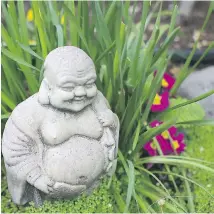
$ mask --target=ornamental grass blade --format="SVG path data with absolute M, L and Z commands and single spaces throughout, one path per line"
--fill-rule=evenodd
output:
M 18 42 L 17 42 L 20 47 L 26 52 L 27 52 L 33 56 L 41 60 L 42 61 L 44 61 L 44 59 L 35 52 L 28 46 L 25 45 Z
M 14 63 L 9 62 L 6 56 L 2 55 L 2 72 L 3 70 L 2 77 L 2 81 L 7 82 L 10 89 L 11 97 L 16 97 L 16 100 L 17 102 L 26 99 L 26 92 L 22 83 L 22 79 L 18 73 L 16 71 L 16 67 L 15 69 Z M 4 78 L 3 74 L 5 74 L 5 79 L 6 77 L 5 81 Z M 4 92 L 4 88 L 2 85 L 2 89 Z
M 204 50 L 202 55 L 201 56 L 194 65 L 190 68 L 191 70 L 191 72 L 195 70 L 204 58 L 206 57 L 210 50 L 212 50 L 214 47 L 214 42 L 211 42 L 208 47 Z
M 135 197 L 138 204 L 140 206 L 141 212 L 146 212 L 148 208 L 148 205 L 144 197 L 140 197 L 137 193 L 135 193 Z
M 148 94 L 149 97 L 147 97 L 147 104 L 143 113 L 142 118 L 142 123 L 145 123 L 147 121 L 150 111 L 152 104 L 157 93 L 161 85 L 161 83 L 164 73 L 166 69 L 167 64 L 164 57 L 164 59 L 161 59 L 160 69 L 159 69 L 154 78 L 152 81 L 151 85 L 149 89 Z
M 116 43 L 115 41 L 104 51 L 103 52 L 100 56 L 97 56 L 99 57 L 95 60 L 95 64 L 98 65 L 98 62 L 99 64 L 101 60 L 106 57 L 111 50 L 115 47 Z
M 3 92 L 1 90 L 1 98 L 3 103 L 6 104 L 12 111 L 16 106 L 16 104 L 8 97 L 10 96 L 8 96 Z
M 126 202 L 126 206 L 124 210 L 124 214 L 125 213 L 128 211 L 132 196 L 135 189 L 135 177 L 134 166 L 132 162 L 128 160 L 127 160 L 129 168 L 128 175 L 128 186 L 127 193 Z
M 123 213 L 124 209 L 126 205 L 124 200 L 120 194 L 116 191 L 113 190 L 113 193 L 115 201 L 118 207 L 120 213 Z
M 70 41 L 73 46 L 78 46 L 76 47 L 80 46 L 78 44 L 78 33 L 76 25 L 74 24 L 71 18 L 69 18 L 69 17 L 65 10 L 63 11 L 65 11 L 65 15 L 68 19 L 69 23 L 69 27 Z M 64 3 L 74 16 L 75 16 L 76 12 L 75 9 L 75 5 L 74 0 L 70 0 L 72 1 L 65 1 Z M 63 8 L 64 10 L 64 7 Z
M 210 95 L 214 94 L 214 90 L 212 90 L 208 92 L 201 95 L 197 97 L 192 99 L 185 102 L 172 107 L 167 110 L 166 111 L 166 112 L 171 111 L 184 106 L 194 103 L 206 98 L 207 97 L 212 96 Z
M 79 35 L 79 36 L 85 47 L 87 52 L 89 53 L 90 56 L 91 54 L 90 55 L 90 50 L 89 48 L 84 34 L 82 30 L 80 24 L 79 26 L 79 22 L 77 18 L 73 13 L 70 8 L 69 9 L 65 3 L 63 4 L 63 8 L 68 17 L 70 17 L 70 21 L 72 22 L 72 26 L 75 26 L 76 29 Z
M 177 27 L 177 28 L 172 31 L 172 32 L 167 38 L 158 50 L 154 57 L 152 61 L 152 65 L 156 63 L 156 62 L 166 50 L 167 50 L 174 40 L 174 39 L 178 33 L 180 29 L 180 27 Z
M 153 172 L 151 172 L 143 167 L 141 166 L 136 166 L 138 169 L 142 171 L 147 173 L 147 174 L 151 176 L 158 182 L 165 192 L 163 192 L 159 187 L 157 191 L 158 192 L 160 192 L 164 199 L 165 198 L 169 199 L 173 202 L 173 206 L 169 204 L 167 204 L 168 209 L 173 212 L 174 212 L 178 211 L 176 207 L 175 209 L 175 206 L 180 208 L 179 210 L 179 212 L 186 212 L 185 208 L 175 200 L 163 183 Z M 157 202 L 160 198 L 161 197 L 155 197 L 148 192 L 143 190 L 144 189 L 143 186 L 141 188 L 137 188 L 137 190 L 141 190 L 142 195 L 143 194 L 147 193 L 146 197 L 147 195 Z M 149 183 L 149 188 L 147 189 L 151 189 L 152 186 L 152 189 L 157 189 L 157 187 L 154 188 L 154 185 L 151 183 Z M 143 184 L 147 183 L 148 186 L 148 182 L 144 181 L 143 180 Z
M 140 31 L 137 40 L 135 52 L 131 60 L 131 64 L 129 73 L 128 74 L 128 84 L 131 86 L 136 86 L 136 82 L 138 81 L 136 73 L 137 68 L 139 61 L 138 62 L 140 50 L 142 48 L 141 46 L 143 35 L 145 29 L 145 25 L 149 9 L 149 2 L 147 1 L 143 1 L 143 9 L 141 17 L 141 19 L 140 24 L 141 22 Z
M 40 14 L 41 14 L 40 10 L 40 6 L 43 2 L 32 1 L 32 6 L 34 14 L 35 25 L 37 29 L 39 38 L 39 41 L 41 45 L 42 55 L 43 58 L 47 58 L 46 57 L 48 53 L 48 47 L 51 47 L 49 42 L 48 35 L 47 36 L 46 31 L 43 25 L 44 25 L 44 21 L 41 18 Z
M 111 20 L 112 22 L 111 18 L 112 20 L 112 16 L 113 18 L 114 16 L 117 11 L 116 12 L 117 6 L 117 2 L 115 1 L 113 1 L 109 7 L 105 15 L 105 18 L 104 18 L 107 25 L 108 25 Z
M 58 46 L 59 47 L 64 46 L 64 36 L 62 26 L 60 24 L 56 24 L 58 25 L 55 25 L 57 33 L 58 43 L 57 42 Z
M 194 184 L 198 186 L 205 191 L 207 195 L 208 195 L 212 198 L 214 199 L 214 196 L 211 194 L 210 193 L 206 188 L 197 182 L 192 179 L 191 179 L 186 176 L 181 175 L 176 173 L 170 172 L 171 173 L 167 172 L 159 171 L 155 171 L 152 173 L 159 174 L 169 174 L 183 179 L 188 181 L 189 182 Z
M 11 113 L 9 113 L 1 115 L 1 120 L 6 120 L 10 117 Z
M 138 123 L 134 136 L 134 138 L 132 146 L 132 150 L 134 150 L 135 149 L 138 142 L 140 132 L 141 128 L 141 121 L 138 121 Z
M 92 35 L 88 34 L 90 33 L 89 15 L 89 10 L 88 1 L 84 1 L 86 2 L 82 2 L 82 25 L 83 33 L 85 36 L 85 40 L 86 38 L 87 43 L 89 43 L 90 37 Z
M 56 11 L 54 9 L 51 1 L 49 1 L 48 4 L 50 12 L 51 17 L 50 15 L 50 17 L 53 24 L 56 28 L 57 37 L 58 43 L 57 42 L 58 47 L 63 46 L 64 44 L 64 39 L 63 30 L 59 20 L 59 16 L 58 16 Z
M 214 174 L 214 169 L 212 168 L 199 163 L 186 160 L 181 160 L 174 158 L 169 158 L 166 156 L 156 156 L 152 157 L 142 158 L 141 164 L 144 163 L 160 163 L 172 165 L 178 165 L 178 166 L 182 164 L 183 166 L 188 167 L 196 167 L 211 173 Z
M 28 45 L 29 41 L 28 35 L 27 22 L 25 15 L 24 4 L 23 0 L 21 0 L 17 2 L 18 13 L 19 23 L 20 30 L 21 40 L 24 45 Z
M 214 126 L 214 120 L 191 120 L 193 121 L 188 121 L 180 122 L 176 123 L 176 126 L 188 125 L 201 126 L 205 126 L 209 125 L 210 126 Z
M 5 3 L 7 2 L 2 1 L 1 6 L 2 4 L 2 8 L 3 16 L 5 20 L 7 27 L 8 31 L 12 38 L 16 39 L 14 40 L 19 40 L 19 36 L 18 31 L 17 29 L 18 25 L 14 25 L 14 20 L 9 12 L 9 3 L 8 5 Z M 9 2 L 11 6 L 12 3 L 13 2 Z M 6 8 L 6 4 L 7 6 Z M 17 20 L 16 18 L 15 20 Z
M 105 23 L 105 18 L 102 11 L 101 10 L 100 6 L 100 2 L 96 1 L 97 2 L 93 2 L 95 9 L 96 13 L 95 13 L 97 17 L 97 21 L 98 25 L 96 27 L 98 28 L 96 29 L 98 34 L 100 34 L 100 36 L 103 40 L 105 44 L 106 47 L 109 47 L 112 43 L 112 42 L 109 30 L 106 21 Z
M 23 58 L 17 55 L 16 55 L 13 53 L 3 48 L 2 49 L 2 53 L 9 58 L 15 61 L 20 64 L 28 67 L 33 69 L 34 70 L 35 70 L 40 72 L 40 70 L 32 65 L 28 63 L 24 60 L 23 59 Z

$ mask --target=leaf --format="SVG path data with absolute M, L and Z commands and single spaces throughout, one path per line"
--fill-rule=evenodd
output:
M 105 16 L 105 22 L 108 24 L 110 20 L 113 16 L 116 11 L 116 6 L 117 2 L 115 1 L 113 1 L 110 6 Z
M 98 64 L 105 56 L 106 58 L 106 56 L 115 46 L 116 42 L 114 41 L 100 56 L 95 60 L 95 64 Z
M 11 114 L 12 113 L 9 113 L 1 115 L 1 120 L 4 120 L 9 118 Z
M 45 60 L 35 52 L 28 46 L 22 44 L 18 42 L 17 41 L 18 44 L 21 48 L 35 57 L 43 61 Z
M 180 159 L 180 160 L 176 158 L 169 158 L 166 156 L 156 156 L 152 157 L 142 158 L 142 160 L 140 162 L 141 164 L 146 163 L 163 163 L 171 165 L 177 165 L 177 166 L 181 165 L 189 168 L 190 167 L 196 167 L 204 170 L 213 174 L 214 176 L 214 169 L 212 168 L 199 163 L 187 160 L 184 160 Z
M 180 126 L 188 125 L 201 126 L 210 125 L 214 126 L 214 120 L 193 120 L 191 121 L 185 121 L 176 123 L 176 125 L 182 125 Z
M 16 104 L 3 92 L 1 92 L 1 96 L 3 103 L 5 103 L 12 111 L 16 106 Z
M 82 40 L 83 44 L 85 45 L 86 49 L 90 56 L 91 54 L 90 55 L 90 50 L 89 48 L 84 34 L 80 26 L 79 25 L 77 18 L 70 9 L 71 8 L 68 8 L 66 4 L 63 4 L 63 8 L 65 11 L 66 14 L 67 12 L 67 16 L 70 17 L 70 22 L 71 20 L 73 27 L 74 25 L 79 35 Z
M 60 24 L 56 24 L 58 25 L 55 25 L 57 32 L 58 43 L 58 47 L 60 47 L 64 45 L 63 34 L 63 30 L 61 25 Z
M 112 42 L 109 30 L 106 21 L 105 23 L 105 19 L 100 7 L 100 2 L 96 1 L 94 3 L 97 18 L 98 26 L 97 25 L 98 29 L 97 30 L 100 35 L 103 39 L 107 48 L 108 47 L 112 44 Z
M 134 139 L 132 146 L 132 150 L 134 150 L 138 142 L 140 132 L 141 128 L 141 123 L 139 119 L 138 124 L 138 125 L 135 132 Z
M 196 120 L 200 120 L 204 118 L 205 114 L 205 113 L 202 107 L 198 103 L 189 103 L 189 102 L 187 99 L 181 98 L 172 98 L 174 99 L 170 99 L 170 108 L 172 108 L 179 105 L 182 105 L 182 103 L 187 102 L 190 104 L 183 106 L 182 106 L 168 112 L 164 112 L 162 116 L 160 116 L 160 120 L 165 121 L 169 120 L 171 118 L 176 116 L 177 118 L 177 119 L 176 123 L 178 124 L 182 122 Z M 184 127 L 186 127 L 184 123 Z
M 128 187 L 126 201 L 126 206 L 124 212 L 125 213 L 127 212 L 130 204 L 132 195 L 134 190 L 135 182 L 135 177 L 134 166 L 132 162 L 128 160 L 127 159 L 129 167 L 128 178 Z
M 6 56 L 20 64 L 24 65 L 37 71 L 41 71 L 39 69 L 26 62 L 25 60 L 17 55 L 16 55 L 9 51 L 3 48 L 2 47 L 2 51 L 5 56 L 6 54 Z
M 154 64 L 167 49 L 172 42 L 176 36 L 180 29 L 180 27 L 177 27 L 177 28 L 173 30 L 173 31 L 169 36 L 164 42 L 159 49 L 155 55 L 152 61 L 152 64 Z

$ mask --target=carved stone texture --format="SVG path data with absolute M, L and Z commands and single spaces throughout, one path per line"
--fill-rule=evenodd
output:
M 22 205 L 30 201 L 34 201 L 36 206 L 40 206 L 44 200 L 55 198 L 65 198 L 70 199 L 79 195 L 83 192 L 89 193 L 98 185 L 101 178 L 106 175 L 110 175 L 115 171 L 118 146 L 119 130 L 119 122 L 118 117 L 111 111 L 107 101 L 100 91 L 98 91 L 95 84 L 96 76 L 95 67 L 93 62 L 89 56 L 82 50 L 76 47 L 70 46 L 66 46 L 57 48 L 49 53 L 44 64 L 44 78 L 38 92 L 17 106 L 12 113 L 6 124 L 2 141 L 2 148 L 7 174 L 8 187 L 14 203 Z

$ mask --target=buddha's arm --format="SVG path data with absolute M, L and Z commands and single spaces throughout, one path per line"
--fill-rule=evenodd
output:
M 4 158 L 5 163 L 8 171 L 9 170 L 15 177 L 13 177 L 20 180 L 24 180 L 33 185 L 34 185 L 35 181 L 39 178 L 41 174 L 41 170 L 39 166 L 38 165 L 38 158 L 37 156 L 38 152 L 34 139 L 28 135 L 23 132 L 16 124 L 12 118 L 9 118 L 7 123 L 5 129 L 2 141 L 2 150 Z
M 115 141 L 115 148 L 114 157 L 116 158 L 117 153 L 118 149 L 119 133 L 119 120 L 116 114 L 113 113 L 110 109 L 110 108 L 109 104 L 107 100 L 100 91 L 98 91 L 97 96 L 94 102 L 94 107 L 96 111 L 98 114 L 106 111 L 110 111 L 113 115 L 114 119 L 113 120 L 113 124 L 109 127 L 113 133 Z
M 99 90 L 97 93 L 97 95 L 93 105 L 95 109 L 98 114 L 106 111 L 110 111 L 113 115 L 114 118 L 112 126 L 117 129 L 119 129 L 119 120 L 116 114 L 115 114 L 111 111 L 110 106 L 107 100 Z

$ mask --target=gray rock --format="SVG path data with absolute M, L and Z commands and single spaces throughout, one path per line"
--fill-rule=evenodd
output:
M 205 93 L 211 91 L 209 90 L 214 90 L 214 66 L 213 66 L 191 73 L 184 81 L 181 85 L 178 91 L 178 95 L 179 95 L 188 99 L 192 99 Z M 198 102 L 204 109 L 206 113 L 206 118 L 209 119 L 214 119 L 214 94 Z
M 45 69 L 44 78 L 41 84 L 39 92 L 35 94 L 17 106 L 12 113 L 6 124 L 2 141 L 2 148 L 7 174 L 8 187 L 14 203 L 22 205 L 30 201 L 34 201 L 37 206 L 41 205 L 45 199 L 60 198 L 70 199 L 79 195 L 83 192 L 90 193 L 99 184 L 99 180 L 106 175 L 111 175 L 115 171 L 118 146 L 119 130 L 119 122 L 118 117 L 111 111 L 107 101 L 100 91 L 98 91 L 95 84 L 96 76 L 94 63 L 88 55 L 80 49 L 72 46 L 67 46 L 58 48 L 50 52 L 45 61 L 44 67 Z

